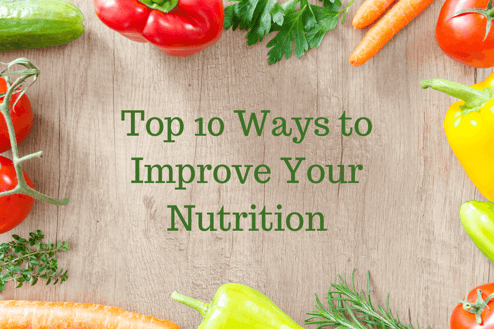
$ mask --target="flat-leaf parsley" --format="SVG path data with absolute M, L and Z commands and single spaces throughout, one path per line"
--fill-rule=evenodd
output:
M 342 4 L 340 0 L 322 0 L 323 7 L 309 4 L 308 0 L 290 0 L 280 5 L 276 0 L 232 0 L 238 2 L 225 8 L 225 20 L 224 25 L 225 29 L 239 30 L 249 30 L 246 36 L 248 45 L 252 45 L 263 40 L 270 32 L 277 32 L 276 36 L 266 45 L 270 48 L 268 61 L 270 65 L 280 61 L 284 55 L 287 59 L 291 57 L 293 50 L 298 58 L 302 57 L 309 48 L 319 47 L 326 33 L 335 29 L 342 15 L 342 24 L 347 13 L 354 0 L 349 3 L 347 7 L 340 11 Z

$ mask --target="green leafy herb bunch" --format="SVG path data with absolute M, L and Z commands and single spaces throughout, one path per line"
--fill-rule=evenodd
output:
M 20 288 L 26 282 L 33 286 L 40 280 L 46 280 L 47 285 L 53 282 L 53 284 L 62 283 L 68 278 L 66 270 L 58 269 L 58 259 L 59 253 L 70 250 L 68 241 L 58 241 L 57 245 L 50 242 L 46 243 L 41 243 L 44 237 L 39 229 L 36 233 L 30 233 L 29 241 L 16 235 L 12 236 L 14 241 L 0 244 L 0 291 L 4 290 L 7 283 L 10 281 L 17 283 L 16 288 Z
M 307 50 L 315 46 L 319 47 L 326 33 L 334 30 L 343 14 L 342 23 L 343 23 L 347 13 L 354 0 L 350 2 L 346 8 L 340 10 L 342 4 L 340 0 L 322 0 L 322 6 L 309 4 L 308 0 L 289 0 L 281 4 L 276 0 L 229 0 L 238 2 L 225 8 L 225 20 L 224 25 L 225 29 L 235 29 L 248 30 L 246 37 L 248 45 L 252 45 L 263 40 L 269 33 L 276 32 L 275 38 L 268 42 L 267 47 L 271 48 L 268 52 L 268 64 L 273 64 L 281 60 L 283 56 L 290 58 L 293 50 L 298 58 L 304 55 Z

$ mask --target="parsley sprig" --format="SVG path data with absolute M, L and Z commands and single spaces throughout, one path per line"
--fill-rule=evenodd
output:
M 310 317 L 305 322 L 306 325 L 316 324 L 318 329 L 331 326 L 344 329 L 414 329 L 413 325 L 409 324 L 403 324 L 397 313 L 395 318 L 389 307 L 389 293 L 387 298 L 386 309 L 380 306 L 376 310 L 372 303 L 370 295 L 370 281 L 369 272 L 367 272 L 367 290 L 358 292 L 355 286 L 354 275 L 355 270 L 352 274 L 352 288 L 347 285 L 346 275 L 343 279 L 338 275 L 339 283 L 332 283 L 327 296 L 328 308 L 324 306 L 316 294 L 316 310 L 307 313 Z M 420 329 L 417 317 L 417 328 Z
M 342 4 L 340 0 L 318 0 L 323 2 L 323 7 L 309 4 L 308 0 L 290 0 L 280 5 L 277 0 L 229 0 L 238 2 L 225 8 L 224 29 L 241 30 L 249 30 L 246 36 L 248 45 L 252 45 L 263 40 L 270 32 L 277 32 L 276 36 L 267 44 L 269 56 L 268 60 L 269 64 L 273 64 L 281 60 L 285 56 L 289 60 L 293 50 L 298 58 L 302 57 L 309 48 L 319 47 L 326 33 L 335 29 L 342 15 L 342 24 L 347 13 L 354 0 L 349 3 L 347 7 L 340 11 Z
M 46 280 L 48 286 L 53 280 L 53 284 L 62 283 L 68 278 L 67 274 L 67 270 L 58 269 L 58 253 L 70 250 L 68 241 L 60 241 L 55 245 L 49 241 L 45 244 L 41 242 L 44 236 L 40 230 L 35 233 L 30 233 L 30 238 L 27 240 L 16 235 L 12 236 L 14 241 L 0 244 L 0 291 L 4 290 L 7 282 L 12 281 L 17 283 L 16 288 L 20 288 L 26 281 L 32 286 L 36 284 L 39 279 Z

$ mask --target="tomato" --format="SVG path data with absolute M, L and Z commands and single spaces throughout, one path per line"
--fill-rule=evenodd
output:
M 483 14 L 477 13 L 463 13 L 448 19 L 449 16 L 455 14 L 460 10 L 471 9 L 483 9 L 486 15 L 493 15 L 490 11 L 486 9 L 488 5 L 488 0 L 446 0 L 441 10 L 436 27 L 436 39 L 443 52 L 451 58 L 466 65 L 479 68 L 486 68 L 494 66 L 494 28 L 490 30 L 486 37 L 486 32 L 488 23 L 486 18 Z
M 31 210 L 34 202 L 32 197 L 22 194 L 7 195 L 9 196 L 0 197 L 0 234 L 9 231 L 18 225 L 27 217 Z M 17 178 L 14 165 L 10 159 L 0 156 L 0 193 L 14 189 L 17 185 Z M 24 177 L 28 185 L 32 188 L 34 188 L 32 182 L 25 172 L 23 170 Z
M 30 102 L 26 95 L 23 95 L 15 106 L 15 110 L 12 109 L 16 100 L 17 100 L 19 95 L 17 94 L 12 96 L 10 106 L 10 111 L 14 127 L 16 138 L 18 144 L 24 141 L 29 134 L 32 128 L 34 120 L 33 114 Z M 11 145 L 8 132 L 8 129 L 2 114 L 0 114 L 0 154 L 11 149 Z M 4 79 L 0 78 L 0 94 L 7 92 L 7 85 Z M 2 96 L 0 102 L 4 101 Z
M 473 329 L 494 328 L 494 300 L 488 297 L 494 293 L 494 283 L 489 283 L 477 287 L 468 293 L 466 302 L 464 299 L 460 304 L 459 303 L 453 311 L 450 324 L 451 329 Z M 477 317 L 475 313 L 479 314 Z

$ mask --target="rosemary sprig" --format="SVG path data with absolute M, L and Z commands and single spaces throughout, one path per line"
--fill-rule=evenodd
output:
M 317 329 L 325 327 L 334 326 L 338 329 L 414 329 L 413 325 L 409 324 L 403 324 L 397 313 L 395 318 L 389 307 L 389 293 L 386 302 L 386 309 L 380 306 L 375 309 L 372 303 L 370 295 L 370 279 L 369 272 L 367 272 L 367 287 L 366 291 L 362 290 L 358 292 L 355 286 L 354 275 L 355 269 L 352 274 L 352 287 L 349 287 L 345 275 L 343 279 L 338 275 L 339 283 L 331 283 L 331 287 L 326 298 L 328 302 L 328 306 L 326 309 L 316 294 L 316 310 L 306 313 L 312 317 L 306 319 L 305 324 L 309 325 L 313 324 L 318 325 Z M 417 316 L 417 329 L 420 329 Z
M 68 278 L 67 272 L 62 269 L 58 270 L 58 253 L 70 250 L 68 241 L 59 241 L 56 245 L 48 241 L 47 245 L 40 241 L 45 237 L 39 229 L 36 233 L 30 233 L 30 238 L 27 240 L 16 235 L 12 235 L 14 241 L 0 244 L 0 291 L 3 291 L 7 282 L 12 281 L 17 283 L 16 288 L 20 288 L 26 281 L 32 286 L 36 284 L 39 279 L 46 280 L 48 286 L 53 280 L 53 284 L 62 283 Z

